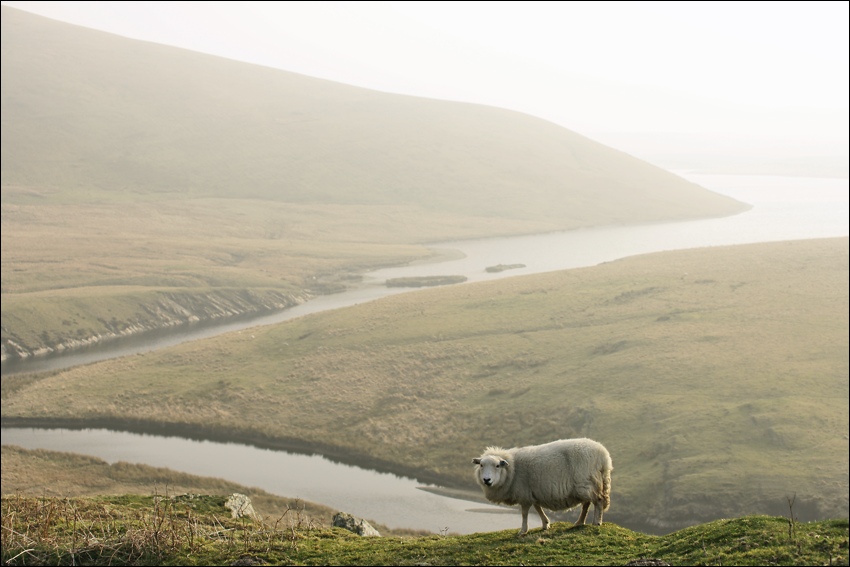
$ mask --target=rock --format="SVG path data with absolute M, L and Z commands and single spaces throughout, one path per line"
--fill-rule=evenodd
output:
M 357 518 L 349 514 L 340 512 L 333 517 L 333 526 L 343 528 L 364 537 L 381 537 L 381 534 L 365 520 Z
M 258 515 L 253 508 L 250 498 L 243 494 L 233 493 L 225 503 L 225 507 L 230 509 L 233 518 L 239 518 L 245 516 L 254 519 L 258 517 Z

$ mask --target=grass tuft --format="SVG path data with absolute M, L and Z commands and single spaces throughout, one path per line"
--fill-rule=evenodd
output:
M 320 527 L 306 520 L 299 509 L 288 510 L 277 517 L 232 519 L 223 506 L 223 497 L 194 495 L 168 497 L 129 495 L 93 498 L 68 498 L 8 496 L 2 497 L 2 557 L 4 565 L 261 565 L 265 564 L 330 565 L 608 565 L 650 560 L 675 565 L 847 565 L 848 523 L 846 519 L 806 523 L 793 541 L 786 538 L 786 519 L 780 517 L 752 516 L 697 525 L 666 536 L 649 536 L 608 523 L 598 526 L 555 523 L 548 531 L 534 530 L 522 537 L 512 530 L 463 536 L 439 535 L 411 537 L 362 538 L 339 528 Z

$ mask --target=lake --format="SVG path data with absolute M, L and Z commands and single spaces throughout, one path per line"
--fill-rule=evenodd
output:
M 57 364 L 57 368 L 158 348 L 219 333 L 279 322 L 318 311 L 343 307 L 411 291 L 407 288 L 386 288 L 386 278 L 434 275 L 464 275 L 472 282 L 593 265 L 633 255 L 668 250 L 773 241 L 848 236 L 848 180 L 795 177 L 712 175 L 676 172 L 693 182 L 753 205 L 751 210 L 731 217 L 635 226 L 613 226 L 528 236 L 434 243 L 433 249 L 461 251 L 460 257 L 443 263 L 429 263 L 379 270 L 365 275 L 360 286 L 336 295 L 320 297 L 296 308 L 265 317 L 214 326 L 188 328 L 175 335 L 145 338 L 137 344 L 123 343 L 108 348 L 36 361 Z M 423 490 L 417 481 L 337 463 L 316 455 L 299 455 L 234 444 L 217 443 L 98 430 L 43 430 L 2 428 L 2 443 L 88 454 L 113 462 L 119 460 L 142 463 L 205 476 L 219 477 L 281 495 L 302 498 L 374 520 L 392 527 L 463 533 L 519 528 L 519 512 L 477 503 L 438 496 Z M 495 273 L 485 272 L 486 267 L 499 264 L 525 264 L 524 268 Z M 26 371 L 44 370 L 33 364 Z M 476 490 L 470 475 L 470 488 Z M 613 507 L 610 519 L 616 521 Z

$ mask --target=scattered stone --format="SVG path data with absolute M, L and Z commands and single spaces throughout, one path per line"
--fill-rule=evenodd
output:
M 333 526 L 343 528 L 364 537 L 381 537 L 381 534 L 365 520 L 357 518 L 349 514 L 340 512 L 333 517 Z
M 243 494 L 233 493 L 225 503 L 225 507 L 230 509 L 233 518 L 238 518 L 246 516 L 255 520 L 258 516 L 258 515 L 253 508 L 250 498 Z

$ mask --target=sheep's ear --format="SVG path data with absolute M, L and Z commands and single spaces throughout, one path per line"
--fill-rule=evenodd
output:
M 502 466 L 507 467 L 509 464 L 506 460 L 502 459 L 499 464 Z
M 480 465 L 481 459 L 479 458 L 474 458 L 473 460 L 472 458 L 472 463 L 478 465 Z

